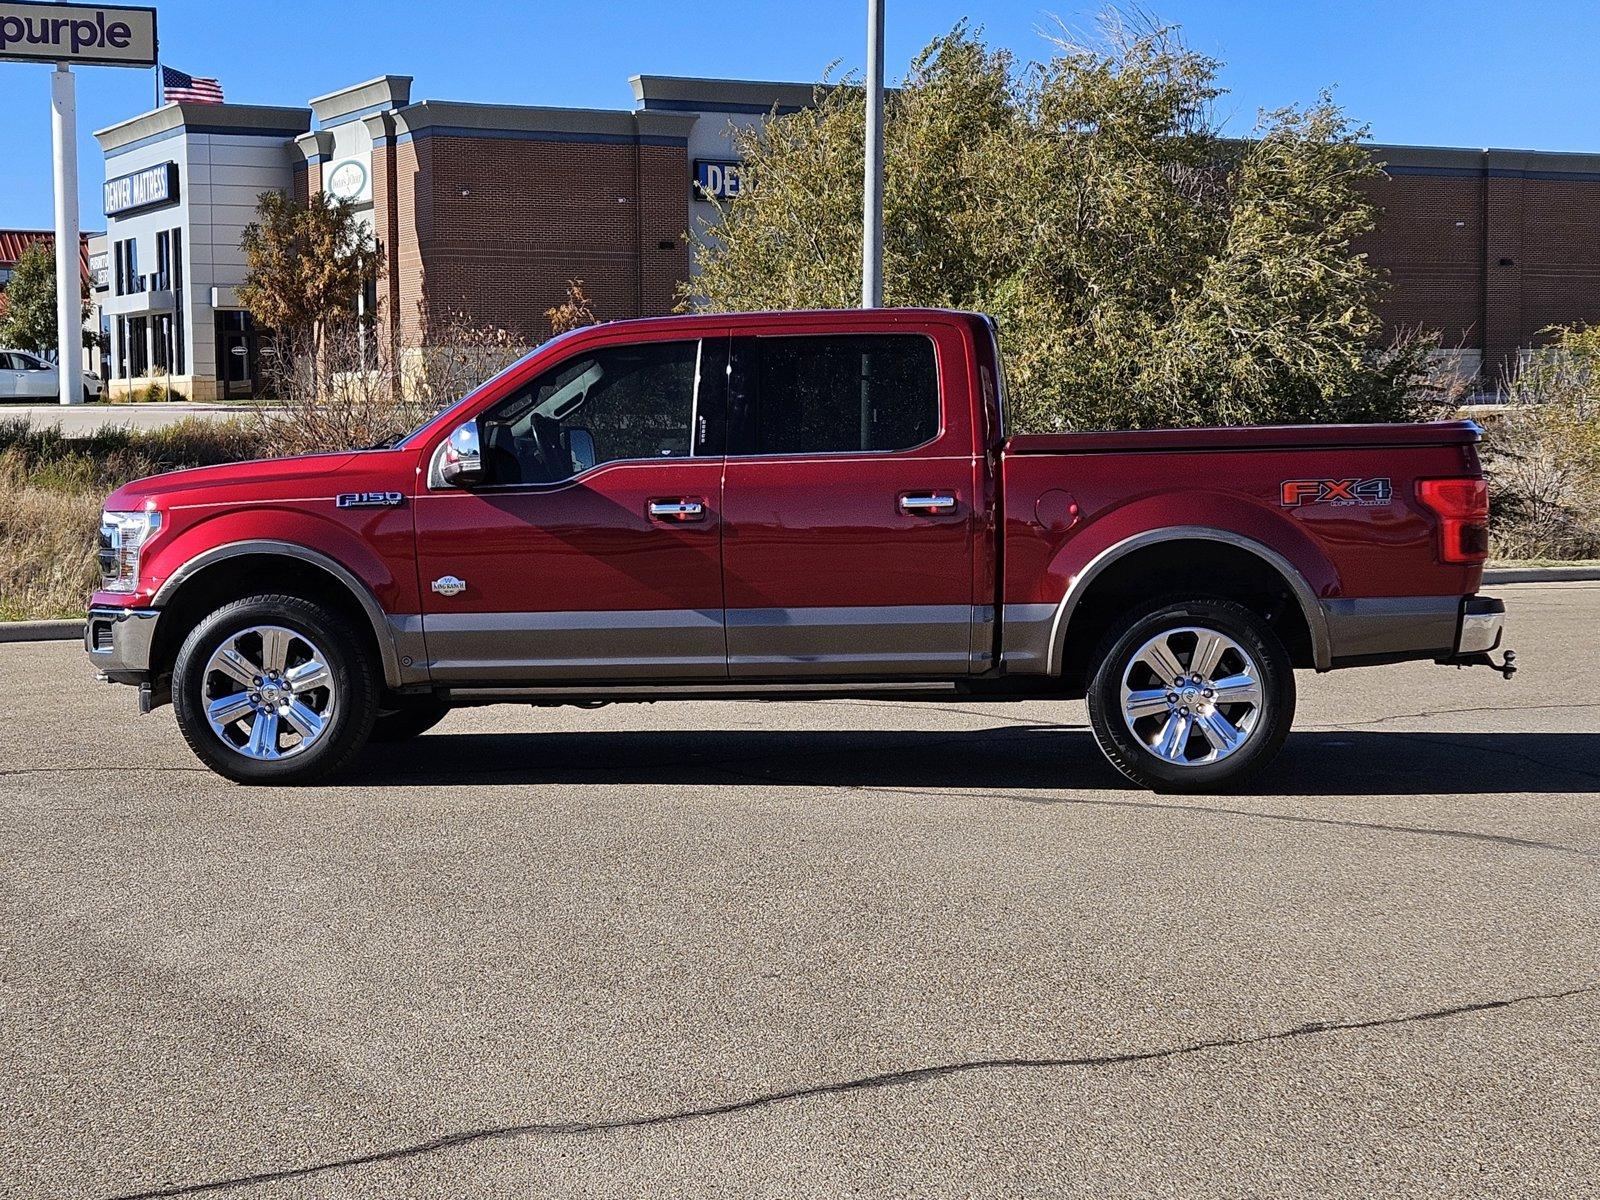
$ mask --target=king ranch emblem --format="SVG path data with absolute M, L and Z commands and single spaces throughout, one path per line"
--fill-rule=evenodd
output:
M 1299 508 L 1307 505 L 1360 506 L 1380 506 L 1390 504 L 1392 497 L 1392 483 L 1389 477 L 1288 480 L 1281 484 L 1280 505 L 1287 508 Z

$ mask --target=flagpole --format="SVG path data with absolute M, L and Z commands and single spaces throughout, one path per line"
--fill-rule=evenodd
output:
M 153 70 L 153 78 L 154 108 L 159 109 L 162 101 L 161 92 L 161 68 L 158 54 Z

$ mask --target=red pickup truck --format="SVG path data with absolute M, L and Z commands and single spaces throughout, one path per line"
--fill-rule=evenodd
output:
M 186 741 L 209 767 L 239 782 L 314 782 L 349 764 L 366 741 L 415 737 L 455 706 L 496 702 L 551 704 L 717 698 L 960 697 L 970 701 L 1085 697 L 1098 745 L 1125 776 L 1157 790 L 1210 790 L 1238 782 L 1281 748 L 1295 710 L 1295 672 L 1420 659 L 1489 665 L 1502 636 L 1503 604 L 1476 594 L 1487 547 L 1487 502 L 1472 423 L 1007 435 L 1004 382 L 992 323 L 981 315 L 920 309 L 676 317 L 608 323 L 556 337 L 390 447 L 182 471 L 129 483 L 110 497 L 101 531 L 102 586 L 89 611 L 86 648 L 105 679 L 139 686 L 143 710 L 171 701 Z

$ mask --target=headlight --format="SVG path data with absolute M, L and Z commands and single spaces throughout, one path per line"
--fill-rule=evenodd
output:
M 142 548 L 161 526 L 161 514 L 154 511 L 122 512 L 103 512 L 99 533 L 98 557 L 102 578 L 102 591 L 130 593 L 137 589 Z

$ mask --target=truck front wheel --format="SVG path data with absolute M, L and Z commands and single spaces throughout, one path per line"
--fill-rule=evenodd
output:
M 348 765 L 368 739 L 378 710 L 378 679 L 359 639 L 340 616 L 305 598 L 288 595 L 257 595 L 224 605 L 200 622 L 184 641 L 174 665 L 173 700 L 178 725 L 193 752 L 212 770 L 237 782 L 257 784 L 302 784 L 322 781 Z
M 1159 792 L 1205 792 L 1234 787 L 1274 758 L 1288 734 L 1295 706 L 1295 680 L 1287 653 L 1266 620 L 1238 603 L 1214 598 L 1170 599 L 1131 614 L 1108 633 L 1096 655 L 1086 698 L 1093 732 L 1103 753 L 1120 772 L 1135 782 Z

